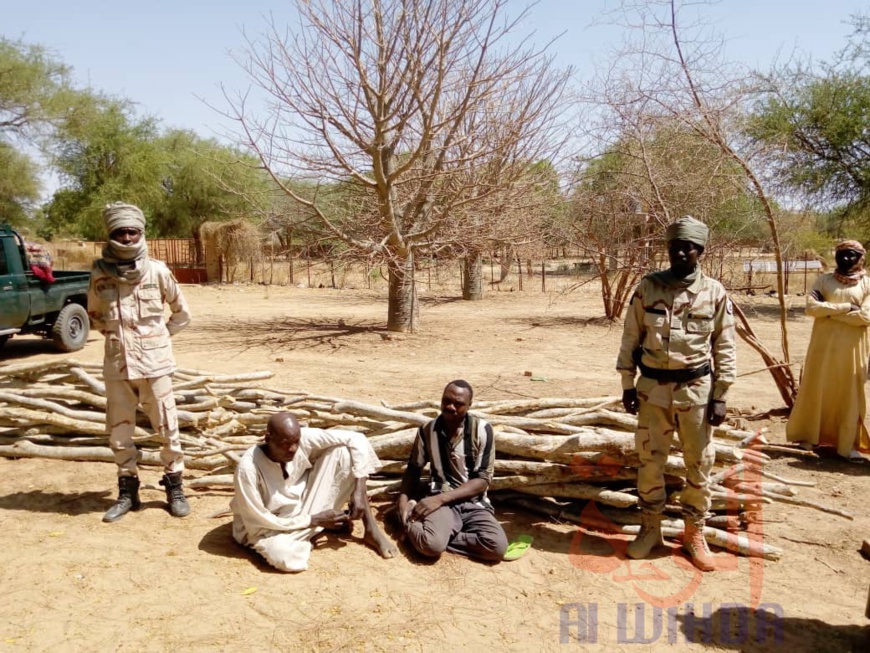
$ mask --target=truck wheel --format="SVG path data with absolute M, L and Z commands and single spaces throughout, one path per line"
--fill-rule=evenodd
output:
M 0 336 L 0 347 L 3 347 L 10 338 L 12 336 L 8 335 L 2 335 L 4 336 Z
M 80 305 L 72 303 L 64 307 L 59 313 L 57 318 L 52 327 L 52 340 L 56 348 L 65 352 L 72 352 L 83 348 L 87 341 L 89 330 L 89 319 L 86 310 Z

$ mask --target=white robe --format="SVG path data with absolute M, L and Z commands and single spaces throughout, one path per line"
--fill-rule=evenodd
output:
M 233 537 L 240 544 L 254 548 L 272 565 L 285 571 L 301 571 L 307 568 L 311 548 L 310 539 L 323 529 L 311 526 L 311 515 L 329 509 L 339 509 L 347 503 L 357 479 L 364 478 L 380 468 L 381 464 L 365 435 L 349 431 L 303 428 L 298 449 L 294 459 L 285 465 L 287 476 L 285 480 L 281 464 L 271 461 L 259 445 L 253 446 L 243 454 L 234 476 L 235 494 L 230 504 L 234 514 Z

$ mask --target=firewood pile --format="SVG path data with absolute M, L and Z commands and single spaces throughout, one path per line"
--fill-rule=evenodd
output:
M 489 497 L 543 515 L 601 530 L 635 534 L 640 526 L 636 489 L 638 458 L 634 451 L 635 417 L 622 411 L 619 397 L 551 398 L 475 402 L 471 411 L 494 426 L 497 460 Z M 186 468 L 203 473 L 186 484 L 192 488 L 232 488 L 232 474 L 240 453 L 262 439 L 267 421 L 275 412 L 291 410 L 305 426 L 353 430 L 365 434 L 385 466 L 369 482 L 369 495 L 386 497 L 396 491 L 418 427 L 439 414 L 439 403 L 430 401 L 379 406 L 305 392 L 263 387 L 271 372 L 225 375 L 180 368 L 173 377 Z M 50 362 L 0 365 L 0 456 L 10 458 L 36 457 L 78 461 L 114 462 L 105 431 L 106 400 L 100 365 L 65 359 Z M 806 507 L 853 519 L 846 511 L 796 497 L 798 487 L 812 484 L 778 477 L 764 469 L 769 453 L 786 448 L 767 444 L 763 434 L 724 426 L 716 428 L 715 465 L 712 479 L 713 513 L 704 531 L 709 543 L 745 555 L 777 560 L 782 551 L 749 535 L 762 519 L 762 507 L 777 501 Z M 684 484 L 685 466 L 676 442 L 667 460 L 665 479 L 669 494 L 663 530 L 666 536 L 678 536 L 683 528 L 677 497 Z M 142 465 L 161 466 L 158 441 L 141 410 L 135 435 Z

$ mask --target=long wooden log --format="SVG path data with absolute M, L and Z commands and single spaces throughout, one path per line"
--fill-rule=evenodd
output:
M 621 402 L 621 397 L 611 396 L 601 396 L 603 397 L 579 398 L 550 398 L 515 400 L 479 401 L 474 404 L 474 411 L 484 411 L 491 414 L 499 414 L 503 415 L 520 412 L 527 412 L 549 408 L 588 408 L 599 404 Z
M 735 492 L 741 492 L 751 494 L 762 494 L 766 491 L 785 496 L 792 497 L 796 495 L 796 491 L 785 484 L 771 482 L 757 481 L 740 481 L 735 479 L 731 479 L 724 485 Z
M 11 417 L 23 420 L 35 425 L 42 424 L 49 424 L 67 428 L 72 431 L 96 435 L 105 434 L 106 430 L 105 423 L 101 423 L 70 418 L 50 412 L 5 406 L 0 408 L 0 417 Z M 140 427 L 136 426 L 133 431 L 136 436 L 150 438 L 150 434 Z
M 71 359 L 53 359 L 46 361 L 0 365 L 0 377 L 30 377 L 51 371 L 60 370 L 66 370 L 72 367 L 81 366 L 83 364 Z
M 527 417 L 539 419 L 557 419 L 571 417 L 575 417 L 595 413 L 601 409 L 613 406 L 622 400 L 612 398 L 601 403 L 585 408 L 572 408 L 568 407 L 550 408 L 532 411 L 523 416 Z
M 342 400 L 332 406 L 332 411 L 339 413 L 347 412 L 383 421 L 400 421 L 419 426 L 425 424 L 430 421 L 429 417 L 416 413 L 404 411 L 398 411 L 369 404 L 365 404 L 360 402 Z
M 815 487 L 817 483 L 813 481 L 801 481 L 793 479 L 787 479 L 766 470 L 762 468 L 759 473 L 766 478 L 791 486 Z
M 312 411 L 311 420 L 316 419 L 331 426 L 347 426 L 352 425 L 365 427 L 367 429 L 382 429 L 389 426 L 391 422 L 378 421 L 365 416 L 358 416 L 347 413 L 340 413 L 321 411 Z
M 636 417 L 624 413 L 602 409 L 597 410 L 597 411 L 575 416 L 566 417 L 561 420 L 563 423 L 580 426 L 585 425 L 601 425 L 616 426 L 632 432 L 636 430 L 637 421 Z
M 571 435 L 580 433 L 584 433 L 584 427 L 565 424 L 554 420 L 542 420 L 506 415 L 493 414 L 475 411 L 476 415 L 493 425 L 506 425 L 521 428 L 528 432 L 544 433 L 562 435 Z
M 13 458 L 42 458 L 60 460 L 94 462 L 115 462 L 114 455 L 109 447 L 85 447 L 79 446 L 67 447 L 38 445 L 24 440 L 11 445 L 0 445 L 0 457 Z M 220 456 L 202 459 L 195 459 L 185 455 L 185 466 L 193 469 L 212 470 L 224 463 L 224 458 Z M 139 465 L 163 467 L 164 465 L 160 457 L 160 452 L 156 451 L 140 450 Z
M 242 381 L 251 381 L 267 379 L 273 377 L 274 373 L 270 371 L 262 371 L 249 373 L 230 375 L 204 375 L 192 378 L 173 385 L 175 390 L 182 390 L 187 388 L 200 387 L 213 384 L 219 384 L 236 383 Z
M 64 400 L 75 401 L 82 404 L 90 405 L 95 408 L 105 411 L 107 404 L 107 400 L 103 397 L 96 394 L 73 388 L 55 385 L 48 387 L 33 387 L 16 389 L 15 393 L 23 396 L 37 398 L 48 398 L 58 400 Z
M 401 431 L 388 435 L 375 436 L 367 439 L 380 459 L 392 459 L 407 460 L 417 432 L 417 428 L 407 428 Z
M 105 383 L 99 381 L 81 367 L 71 367 L 69 370 L 70 375 L 81 381 L 93 392 L 101 396 L 106 397 Z
M 16 393 L 0 390 L 0 402 L 10 404 L 22 406 L 31 409 L 52 412 L 76 420 L 90 421 L 100 423 L 105 429 L 105 421 L 106 417 L 105 413 L 72 409 L 54 401 L 21 395 Z M 1 406 L 0 410 L 4 410 Z
M 217 474 L 215 475 L 208 475 L 185 481 L 185 486 L 192 489 L 215 488 L 223 488 L 232 489 L 234 486 L 234 474 Z
M 762 490 L 762 496 L 768 499 L 794 505 L 812 508 L 824 512 L 840 516 L 849 520 L 854 520 L 854 515 L 846 511 L 842 510 L 816 502 L 782 495 L 766 490 Z
M 516 487 L 517 491 L 538 496 L 549 497 L 557 497 L 571 499 L 594 500 L 600 503 L 621 507 L 627 507 L 637 505 L 638 500 L 636 496 L 623 492 L 612 490 L 599 486 L 577 483 L 553 483 L 551 484 L 538 484 Z

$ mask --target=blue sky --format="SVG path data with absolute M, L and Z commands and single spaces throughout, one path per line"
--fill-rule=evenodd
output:
M 204 136 L 213 136 L 226 122 L 200 99 L 224 107 L 220 84 L 237 91 L 248 86 L 245 76 L 228 52 L 244 50 L 243 29 L 254 35 L 265 28 L 264 16 L 271 11 L 279 22 L 293 21 L 291 0 L 152 0 L 146 3 L 102 0 L 19 0 L 5 3 L 0 30 L 4 37 L 45 45 L 74 70 L 76 80 L 83 85 L 136 102 L 142 113 L 159 117 L 164 126 L 193 129 Z M 824 60 L 842 46 L 849 29 L 845 22 L 851 14 L 868 10 L 868 3 L 855 0 L 725 0 L 704 10 L 728 40 L 728 57 L 751 66 L 766 68 L 778 54 L 795 51 Z M 603 8 L 615 6 L 614 0 L 542 0 L 533 7 L 523 29 L 536 32 L 535 41 L 543 43 L 564 31 L 553 47 L 560 63 L 576 67 L 580 79 L 591 77 L 593 61 L 619 38 L 614 28 L 595 24 Z M 511 10 L 517 11 L 528 4 L 521 0 L 510 0 Z

